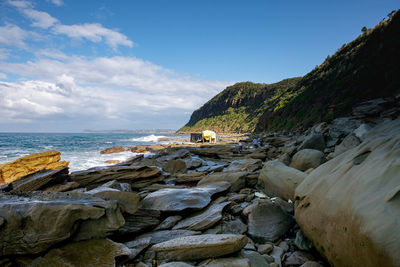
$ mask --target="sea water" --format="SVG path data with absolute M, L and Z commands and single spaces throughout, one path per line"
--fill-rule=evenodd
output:
M 128 151 L 111 154 L 100 154 L 101 151 L 107 148 L 121 146 L 125 148 L 138 145 L 142 145 L 162 143 L 166 143 L 166 141 L 158 142 L 159 138 L 173 138 L 178 137 L 188 139 L 188 136 L 176 135 L 163 135 L 165 136 L 151 134 L 105 133 L 0 133 L 0 164 L 12 161 L 16 159 L 33 153 L 37 153 L 52 150 L 60 151 L 62 160 L 70 161 L 70 171 L 84 170 L 92 167 L 110 165 L 104 162 L 110 160 L 118 160 L 123 161 L 138 154 Z

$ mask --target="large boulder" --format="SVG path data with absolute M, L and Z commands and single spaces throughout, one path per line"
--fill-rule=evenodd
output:
M 0 184 L 5 183 L 10 183 L 22 177 L 36 172 L 44 169 L 51 170 L 55 170 L 64 168 L 68 166 L 69 162 L 65 161 L 60 161 L 61 157 L 61 153 L 57 151 L 47 151 L 45 152 L 32 154 L 18 159 L 12 162 L 0 165 Z
M 324 154 L 324 153 L 318 150 L 310 149 L 305 149 L 298 151 L 293 157 L 290 166 L 291 167 L 297 169 L 301 171 L 305 171 L 311 168 L 315 168 L 317 167 L 326 161 Z
M 246 245 L 248 241 L 247 237 L 243 235 L 223 234 L 203 234 L 205 235 L 187 236 L 174 239 L 154 245 L 150 248 L 148 250 L 145 257 L 149 259 L 164 260 L 170 261 L 175 260 L 187 261 L 192 260 L 198 260 L 221 256 L 230 254 L 240 250 Z
M 353 148 L 357 146 L 361 143 L 358 137 L 357 137 L 353 134 L 349 134 L 349 135 L 345 137 L 341 143 L 339 145 L 335 146 L 334 156 L 337 156 L 343 153 L 348 150 Z
M 258 199 L 249 206 L 244 209 L 243 214 L 248 216 L 248 233 L 253 240 L 260 243 L 270 242 L 274 242 L 285 234 L 290 228 L 294 222 L 293 217 L 283 211 L 281 207 L 268 199 Z
M 76 240 L 82 240 L 94 238 L 103 238 L 119 228 L 125 223 L 116 202 L 108 202 L 98 198 L 89 197 L 82 194 L 58 193 L 46 193 L 35 192 L 31 193 L 6 193 L 0 195 L 0 216 L 6 221 L 0 229 L 0 256 L 15 254 L 34 254 L 44 251 L 53 245 L 61 242 L 72 237 Z
M 400 157 L 400 119 L 393 121 L 386 122 L 372 130 L 365 141 L 357 147 L 342 154 L 313 171 L 296 189 L 295 215 L 296 219 L 306 236 L 312 241 L 314 245 L 329 261 L 333 266 L 398 266 L 400 259 L 400 193 L 399 189 Z
M 299 150 L 306 149 L 314 149 L 322 151 L 325 149 L 325 139 L 323 134 L 317 133 L 313 133 L 308 136 L 305 139 L 301 145 L 300 144 Z
M 61 247 L 52 249 L 43 256 L 38 258 L 32 262 L 30 266 L 34 267 L 47 266 L 58 266 L 62 267 L 73 266 L 116 266 L 115 259 L 117 257 L 125 256 L 128 257 L 131 253 L 129 249 L 125 246 L 107 239 L 100 239 L 96 240 L 90 240 L 79 242 L 69 243 Z
M 296 187 L 306 178 L 307 174 L 303 172 L 293 168 L 287 166 L 281 162 L 277 161 L 268 161 L 264 166 L 260 174 L 258 179 L 263 183 L 265 193 L 270 196 L 277 196 L 282 198 L 286 200 L 294 200 L 294 195 Z

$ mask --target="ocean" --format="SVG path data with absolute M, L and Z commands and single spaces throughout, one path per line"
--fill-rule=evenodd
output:
M 121 146 L 125 148 L 133 146 L 140 145 L 163 143 L 167 143 L 170 141 L 164 141 L 158 142 L 158 139 L 163 137 L 172 138 L 180 137 L 188 139 L 188 136 L 182 135 L 161 135 L 113 133 L 0 133 L 0 164 L 12 161 L 19 158 L 33 153 L 37 153 L 49 150 L 53 150 L 60 151 L 62 160 L 70 161 L 70 171 L 84 170 L 92 167 L 109 165 L 104 162 L 108 160 L 118 160 L 123 161 L 138 154 L 128 151 L 112 154 L 100 154 L 100 151 L 110 147 Z

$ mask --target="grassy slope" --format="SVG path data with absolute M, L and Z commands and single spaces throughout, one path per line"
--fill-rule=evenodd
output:
M 285 98 L 287 98 L 287 91 L 296 85 L 300 78 L 292 78 L 273 84 L 258 84 L 250 82 L 241 82 L 228 87 L 223 91 L 210 100 L 200 108 L 193 112 L 189 122 L 178 131 L 181 132 L 197 132 L 202 130 L 209 129 L 219 132 L 249 132 L 253 131 L 265 109 L 268 105 L 278 106 L 282 105 Z
M 348 115 L 356 103 L 375 98 L 391 96 L 400 91 L 400 13 L 396 12 L 389 21 L 384 21 L 360 35 L 357 39 L 343 46 L 333 56 L 329 57 L 319 66 L 305 76 L 292 90 L 298 95 L 279 109 L 272 110 L 268 107 L 261 117 L 256 128 L 257 131 L 288 129 L 304 126 L 309 126 L 318 122 L 331 120 L 338 117 Z

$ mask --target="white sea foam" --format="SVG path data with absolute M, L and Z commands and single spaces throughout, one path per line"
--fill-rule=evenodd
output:
M 132 138 L 131 141 L 142 142 L 159 142 L 157 141 L 161 138 L 165 138 L 165 136 L 157 136 L 153 134 L 151 135 L 150 135 L 142 137 L 136 138 Z

